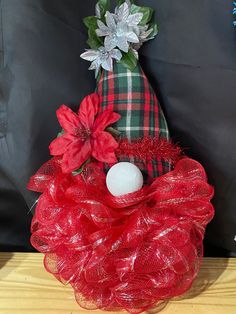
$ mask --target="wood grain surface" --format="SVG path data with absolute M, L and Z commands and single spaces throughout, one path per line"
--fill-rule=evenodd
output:
M 0 314 L 37 314 L 41 313 L 50 314 L 86 314 L 94 312 L 80 309 L 74 299 L 73 292 L 69 286 L 64 286 L 43 269 L 43 255 L 38 253 L 0 253 Z M 210 258 L 205 258 L 199 275 L 193 286 L 187 294 L 182 297 L 171 301 L 163 307 L 161 313 L 166 314 L 200 314 L 204 313 L 211 314 L 236 314 L 236 259 Z M 155 309 L 148 313 L 157 313 L 159 310 Z M 94 313 L 107 313 L 109 312 L 96 311 Z

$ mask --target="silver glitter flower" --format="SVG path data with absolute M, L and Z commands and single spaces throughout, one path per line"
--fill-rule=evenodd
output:
M 95 76 L 97 77 L 98 74 L 101 67 L 106 70 L 109 71 L 113 71 L 113 59 L 120 61 L 122 57 L 122 53 L 117 49 L 113 49 L 109 51 L 107 51 L 105 47 L 101 47 L 97 50 L 89 49 L 85 52 L 79 56 L 85 60 L 92 62 L 89 68 L 89 70 L 95 70 Z
M 98 2 L 95 7 L 95 13 L 96 17 L 101 18 L 101 12 L 100 7 Z
M 138 37 L 139 39 L 139 43 L 134 43 L 132 44 L 132 48 L 136 50 L 139 50 L 140 48 L 143 44 L 144 43 L 154 38 L 154 36 L 149 37 L 152 32 L 153 32 L 153 28 L 148 29 L 149 27 L 149 25 L 144 25 L 146 26 L 139 26 L 139 33 Z
M 120 7 L 116 8 L 115 14 L 111 14 L 110 12 L 107 12 L 105 17 L 107 26 L 99 19 L 97 23 L 99 28 L 95 31 L 99 37 L 105 37 L 104 44 L 106 50 L 110 51 L 116 47 L 118 47 L 121 51 L 128 52 L 131 43 L 139 43 L 139 29 L 138 25 L 142 19 L 143 15 L 144 14 L 140 13 L 130 14 L 130 7 L 128 3 L 124 2 Z

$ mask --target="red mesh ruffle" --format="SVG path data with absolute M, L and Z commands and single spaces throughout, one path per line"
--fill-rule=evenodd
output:
M 32 224 L 31 244 L 39 251 L 45 254 L 44 262 L 46 269 L 64 283 L 70 283 L 74 289 L 77 302 L 83 307 L 89 309 L 124 309 L 131 313 L 140 313 L 161 301 L 166 300 L 184 293 L 191 285 L 198 272 L 202 256 L 202 242 L 206 225 L 213 218 L 214 210 L 210 202 L 213 195 L 213 189 L 207 182 L 205 171 L 199 163 L 189 158 L 184 158 L 177 162 L 174 170 L 154 180 L 152 184 L 135 193 L 129 194 L 122 197 L 114 197 L 109 194 L 105 185 L 105 173 L 94 163 L 88 164 L 81 175 L 75 176 L 62 174 L 60 170 L 60 159 L 53 159 L 43 166 L 30 181 L 29 188 L 43 193 L 39 198 Z

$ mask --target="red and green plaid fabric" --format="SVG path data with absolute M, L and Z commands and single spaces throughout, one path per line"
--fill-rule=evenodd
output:
M 130 141 L 148 136 L 160 138 L 169 139 L 168 127 L 163 113 L 156 96 L 139 64 L 132 72 L 120 64 L 116 63 L 115 62 L 113 72 L 103 71 L 97 82 L 97 91 L 102 98 L 102 105 L 100 110 L 111 109 L 120 114 L 122 118 L 116 123 L 113 127 L 120 131 L 123 138 L 126 138 Z M 153 178 L 162 175 L 170 170 L 170 164 L 157 157 L 155 160 L 150 160 L 144 163 L 139 160 L 123 157 L 118 159 L 121 161 L 129 161 L 137 165 L 142 171 L 147 178 Z

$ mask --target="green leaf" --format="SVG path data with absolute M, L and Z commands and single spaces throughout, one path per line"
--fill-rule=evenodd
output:
M 132 71 L 136 66 L 137 65 L 137 61 L 138 61 L 134 54 L 132 50 L 131 49 L 127 52 L 129 53 L 124 54 L 122 58 L 119 62 L 120 63 L 127 68 Z
M 99 6 L 101 15 L 102 18 L 109 9 L 110 7 L 110 0 L 98 0 L 98 2 L 97 2 Z
M 103 43 L 102 41 L 96 34 L 95 32 L 95 34 L 91 32 L 89 32 L 89 36 L 87 42 L 87 43 L 91 49 L 95 49 L 95 50 L 101 47 L 102 45 L 103 47 Z
M 116 129 L 112 127 L 107 127 L 106 130 L 106 132 L 109 132 L 114 138 L 118 138 L 121 134 L 121 132 Z
M 157 23 L 153 23 L 149 25 L 149 29 L 153 28 L 151 29 L 153 29 L 149 36 L 147 37 L 150 38 L 154 38 L 158 33 L 158 27 Z
M 85 17 L 83 20 L 83 22 L 87 28 L 96 28 L 94 29 L 98 28 L 97 23 L 98 18 L 94 16 L 87 16 L 89 17 Z
M 84 162 L 80 168 L 72 172 L 72 175 L 75 176 L 81 174 L 83 172 L 84 168 L 87 164 L 91 162 L 91 158 L 90 158 Z
M 118 6 L 122 5 L 125 1 L 126 0 L 117 0 L 117 4 Z M 135 1 L 136 0 L 130 0 L 130 1 L 132 5 Z
M 75 176 L 76 176 L 82 173 L 83 169 L 82 166 L 81 168 L 72 172 L 72 175 Z
M 152 8 L 148 7 L 143 7 L 137 6 L 134 4 L 132 4 L 131 9 L 131 13 L 133 14 L 138 13 L 142 13 L 143 15 L 143 17 L 140 23 L 138 24 L 142 26 L 149 23 L 151 20 L 153 16 L 154 12 L 154 10 Z
M 63 135 L 64 133 L 65 135 L 65 132 L 63 128 L 57 135 L 57 137 L 59 137 Z
M 101 38 L 97 36 L 96 31 L 96 30 L 98 27 L 97 23 L 98 19 L 96 16 L 88 16 L 83 19 L 83 23 L 85 24 L 88 29 L 88 38 L 87 43 L 91 49 L 97 49 L 102 46 L 103 46 L 103 42 Z

